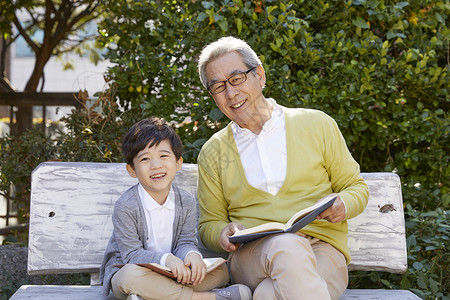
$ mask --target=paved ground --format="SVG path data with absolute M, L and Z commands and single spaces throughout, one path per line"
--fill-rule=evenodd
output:
M 15 245 L 0 245 L 0 299 L 8 299 L 21 285 L 30 284 L 89 284 L 89 281 L 86 276 L 83 277 L 79 275 L 55 275 L 35 276 L 27 275 L 27 248 Z

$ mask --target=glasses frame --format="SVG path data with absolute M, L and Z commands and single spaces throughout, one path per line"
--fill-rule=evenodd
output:
M 226 85 L 227 81 L 231 86 L 238 86 L 244 83 L 247 79 L 247 74 L 253 70 L 257 68 L 258 67 L 252 67 L 248 69 L 249 70 L 239 72 L 230 76 L 230 77 L 223 81 L 217 81 L 207 87 L 207 90 L 213 95 L 219 94 L 220 93 L 226 90 Z M 244 80 L 241 82 L 237 84 L 234 84 L 230 82 L 230 78 L 231 79 L 236 76 L 243 74 L 244 76 Z M 224 83 L 224 89 L 218 92 L 212 92 L 211 87 L 218 83 Z

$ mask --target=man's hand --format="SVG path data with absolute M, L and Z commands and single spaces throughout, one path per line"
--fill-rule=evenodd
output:
M 327 220 L 328 222 L 335 223 L 345 220 L 346 214 L 345 210 L 345 206 L 342 200 L 339 195 L 338 195 L 334 202 L 332 206 L 327 209 L 319 215 L 317 217 L 318 220 L 323 219 Z
M 177 282 L 178 282 L 182 284 L 187 284 L 190 282 L 191 274 L 191 270 L 187 267 L 186 267 L 181 259 L 172 254 L 166 258 L 166 262 L 165 263 L 167 267 L 171 269 L 172 273 L 176 276 Z
M 243 225 L 239 223 L 231 222 L 221 231 L 221 236 L 220 234 L 219 242 L 221 246 L 225 251 L 229 252 L 233 252 L 237 250 L 239 246 L 239 244 L 235 244 L 230 242 L 229 240 L 229 236 L 233 235 L 237 230 L 242 230 L 246 228 Z
M 186 257 L 184 261 L 184 265 L 189 268 L 190 266 L 191 271 L 191 275 L 190 282 L 192 285 L 196 285 L 201 283 L 205 277 L 206 275 L 206 265 L 199 254 L 194 252 L 190 252 Z

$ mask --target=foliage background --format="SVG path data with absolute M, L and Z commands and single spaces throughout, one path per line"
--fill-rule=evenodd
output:
M 364 172 L 393 171 L 402 178 L 406 220 L 409 266 L 405 274 L 399 275 L 371 272 L 352 272 L 350 287 L 408 288 L 424 299 L 449 299 L 449 255 L 446 250 L 450 233 L 449 220 L 449 122 L 448 118 L 449 96 L 449 37 L 448 20 L 450 5 L 448 1 L 413 0 L 409 1 L 366 0 L 344 1 L 277 1 L 273 0 L 257 1 L 174 1 L 127 0 L 113 3 L 104 1 L 107 17 L 100 25 L 100 44 L 108 49 L 107 58 L 116 64 L 105 75 L 111 87 L 92 102 L 83 94 L 85 107 L 67 118 L 68 132 L 62 132 L 51 142 L 45 137 L 34 134 L 22 137 L 20 141 L 13 138 L 4 139 L 1 144 L 2 166 L 2 191 L 10 196 L 11 183 L 24 185 L 22 203 L 26 214 L 30 171 L 41 161 L 52 159 L 87 161 L 121 161 L 119 147 L 121 135 L 138 119 L 154 115 L 162 116 L 174 123 L 185 145 L 184 159 L 195 163 L 200 147 L 214 132 L 224 127 L 228 122 L 201 85 L 196 70 L 196 60 L 202 46 L 225 35 L 232 35 L 246 40 L 261 57 L 267 76 L 265 95 L 286 106 L 316 108 L 326 112 L 337 121 L 352 153 Z M 25 155 L 30 151 L 25 145 L 41 148 L 33 151 L 35 159 L 14 174 L 7 166 L 21 157 L 7 150 L 14 146 Z

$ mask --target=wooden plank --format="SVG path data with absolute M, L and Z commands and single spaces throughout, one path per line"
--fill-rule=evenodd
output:
M 368 204 L 363 213 L 348 221 L 349 234 L 348 235 L 348 241 L 352 259 L 349 270 L 370 270 L 385 271 L 393 273 L 402 273 L 406 271 L 407 265 L 406 237 L 403 205 L 400 178 L 395 173 L 363 173 L 362 175 L 368 185 L 370 194 Z
M 127 174 L 124 163 L 84 163 L 46 162 L 37 167 L 32 175 L 32 185 L 30 219 L 28 269 L 29 274 L 41 274 L 87 272 L 93 273 L 97 272 L 103 257 L 103 253 L 112 232 L 111 216 L 114 203 L 125 190 L 137 182 Z M 405 233 L 400 181 L 397 175 L 390 173 L 372 173 L 363 175 L 371 192 L 369 204 L 364 213 L 349 221 L 349 244 L 353 259 L 349 267 L 352 270 L 376 270 L 394 272 L 403 272 L 406 268 L 406 250 Z M 197 165 L 183 164 L 183 170 L 178 172 L 175 180 L 177 184 L 187 189 L 192 193 L 196 194 L 197 172 Z M 395 210 L 384 213 L 378 208 L 387 204 L 392 205 Z
M 16 292 L 9 300 L 24 300 L 28 299 L 39 300 L 58 299 L 71 300 L 91 300 L 96 299 L 111 300 L 116 299 L 111 292 L 107 298 L 102 295 L 102 286 L 72 286 L 50 285 L 32 286 L 34 285 L 25 285 L 20 287 Z
M 0 105 L 17 106 L 39 105 L 56 106 L 79 106 L 80 104 L 76 98 L 76 94 L 72 93 L 52 92 L 41 93 L 19 92 L 0 92 Z
M 421 298 L 417 296 L 413 293 L 409 291 L 405 290 L 393 290 L 371 289 L 347 289 L 339 300 L 385 300 L 389 299 L 396 300 L 420 300 Z
M 57 299 L 74 300 L 88 300 L 97 299 L 110 300 L 115 299 L 111 293 L 108 297 L 102 297 L 101 286 L 22 286 L 9 300 L 24 300 L 28 299 L 39 300 Z M 398 300 L 419 300 L 420 298 L 409 291 L 403 290 L 390 290 L 360 289 L 347 289 L 340 300 L 385 300 L 389 299 Z

